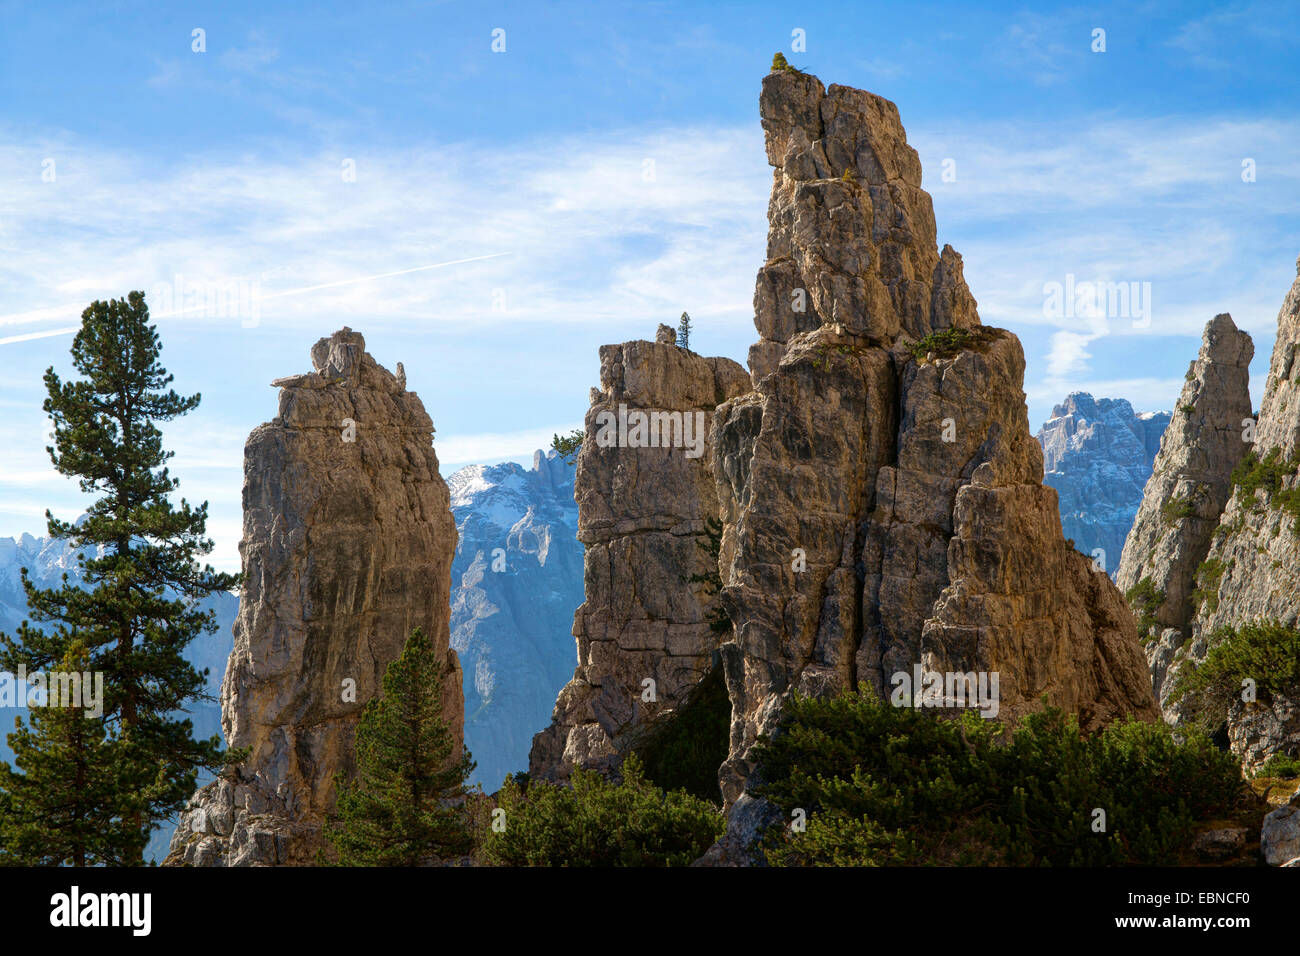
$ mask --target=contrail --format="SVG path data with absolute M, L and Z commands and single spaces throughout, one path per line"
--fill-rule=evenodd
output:
M 81 326 L 23 334 L 0 338 L 0 345 L 22 342 L 65 334 L 70 334 L 79 331 Z
M 339 280 L 259 296 L 263 300 L 276 299 L 321 290 L 436 269 L 461 264 L 512 255 L 511 251 L 459 259 L 408 269 Z M 8 344 L 74 333 L 80 330 L 79 326 L 23 334 L 0 338 L 0 345 Z M 205 309 L 206 305 L 174 310 L 165 313 L 151 314 L 152 318 L 167 318 Z M 31 321 L 22 317 L 31 313 L 19 313 L 0 317 L 0 325 Z M 55 310 L 40 310 L 45 314 Z
M 350 279 L 340 280 L 261 296 L 262 299 L 272 299 L 324 289 L 402 275 L 460 264 L 511 255 L 511 252 L 504 252 L 460 259 L 403 270 Z

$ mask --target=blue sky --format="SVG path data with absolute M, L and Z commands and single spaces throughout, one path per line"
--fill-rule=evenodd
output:
M 433 417 L 445 472 L 474 461 L 527 460 L 554 432 L 579 425 L 597 377 L 599 344 L 652 336 L 655 325 L 691 311 L 696 350 L 743 360 L 752 339 L 752 283 L 763 258 L 769 178 L 757 113 L 758 86 L 776 50 L 825 81 L 864 87 L 896 101 L 933 195 L 940 240 L 959 250 L 984 323 L 1013 329 L 1025 344 L 1030 422 L 1035 430 L 1070 389 L 1130 399 L 1138 409 L 1171 408 L 1205 321 L 1225 310 L 1255 337 L 1254 394 L 1261 393 L 1276 316 L 1300 255 L 1300 24 L 1287 4 L 824 4 L 558 3 L 188 4 L 160 12 L 148 3 L 0 3 L 0 535 L 43 532 L 43 509 L 74 517 L 86 501 L 47 461 L 40 375 L 49 364 L 66 373 L 69 328 L 89 301 L 143 288 L 159 313 L 162 287 L 245 285 L 259 309 L 159 315 L 165 360 L 181 389 L 204 394 L 202 408 L 167 431 L 185 496 L 211 500 L 218 565 L 236 568 L 243 438 L 277 409 L 272 378 L 308 369 L 311 342 L 346 324 L 365 333 L 372 354 L 391 369 L 399 359 Z M 1068 279 L 1150 284 L 1151 322 L 1050 315 L 1043 287 Z M 1105 52 L 1092 51 L 1096 28 L 1105 30 Z M 504 30 L 505 52 L 491 50 L 495 29 Z

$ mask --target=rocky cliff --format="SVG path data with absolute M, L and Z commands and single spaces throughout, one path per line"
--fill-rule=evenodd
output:
M 1300 579 L 1300 432 L 1300 367 L 1295 360 L 1300 349 L 1300 265 L 1297 261 L 1297 278 L 1285 297 L 1277 319 L 1277 333 L 1253 435 L 1247 427 L 1240 428 L 1236 437 L 1248 440 L 1233 487 L 1197 576 L 1198 592 L 1190 642 L 1184 645 L 1187 658 L 1201 660 L 1220 628 L 1273 620 L 1292 630 L 1300 625 L 1300 594 L 1295 585 Z M 1294 685 L 1260 693 L 1257 701 L 1235 703 L 1227 716 L 1229 742 L 1247 770 L 1255 770 L 1274 754 L 1300 756 L 1300 688 Z M 1259 675 L 1257 682 L 1266 688 L 1274 675 Z M 1176 657 L 1170 670 L 1181 663 Z
M 583 549 L 577 538 L 578 509 L 574 499 L 574 468 L 555 452 L 536 452 L 531 471 L 511 462 L 493 466 L 471 465 L 447 478 L 459 539 L 452 569 L 450 640 L 465 670 L 465 741 L 478 765 L 470 783 L 480 782 L 489 793 L 497 789 L 507 774 L 527 769 L 532 735 L 547 723 L 558 692 L 573 674 L 575 655 L 571 630 L 574 608 L 583 602 Z
M 749 387 L 749 377 L 735 361 L 701 356 L 670 343 L 676 337 L 669 328 L 656 342 L 634 341 L 600 348 L 600 388 L 593 389 L 573 487 L 579 508 L 578 537 L 584 546 L 584 601 L 573 618 L 578 662 L 571 681 L 559 693 L 550 725 L 535 737 L 530 756 L 530 774 L 563 779 L 575 765 L 606 769 L 616 765 L 629 734 L 674 704 L 708 672 L 719 638 L 709 622 L 717 603 L 704 578 L 717 570 L 706 548 L 708 522 L 719 520 L 708 423 L 719 403 Z
M 614 763 L 619 749 L 609 730 L 642 718 L 634 692 L 640 680 L 682 660 L 672 635 L 688 622 L 687 665 L 672 682 L 675 696 L 708 664 L 702 620 L 709 604 L 679 582 L 699 567 L 700 521 L 715 507 L 721 522 L 716 569 L 723 640 L 717 647 L 731 703 L 730 751 L 719 776 L 733 831 L 709 861 L 737 862 L 736 835 L 752 832 L 755 803 L 744 791 L 753 769 L 749 752 L 758 735 L 771 730 L 790 692 L 832 693 L 866 684 L 885 691 L 916 665 L 940 671 L 1000 672 L 997 715 L 1013 720 L 1047 696 L 1093 728 L 1123 713 L 1154 719 L 1156 710 L 1132 618 L 1110 579 L 1064 542 L 1055 492 L 1042 484 L 1043 453 L 1029 431 L 1023 391 L 1024 353 L 1012 333 L 982 327 L 956 251 L 937 248 L 932 206 L 894 105 L 879 97 L 785 69 L 766 76 L 759 102 L 768 159 L 774 168 L 767 257 L 755 285 L 755 343 L 747 381 L 691 358 L 701 371 L 682 377 L 683 351 L 636 342 L 602 349 L 602 389 L 595 393 L 578 469 L 580 524 L 589 536 L 585 603 L 577 628 L 584 667 L 557 703 L 555 723 L 534 743 L 533 769 Z M 658 449 L 597 448 L 595 412 L 614 407 L 631 382 L 641 383 L 646 406 L 712 410 L 712 425 L 702 454 L 716 483 L 710 495 L 704 469 Z M 663 602 L 654 612 L 624 617 L 625 600 Z M 633 479 L 654 474 L 656 491 Z
M 1208 589 L 1215 599 L 1202 602 L 1196 609 L 1196 631 L 1203 635 L 1222 625 L 1272 617 L 1294 627 L 1300 615 L 1300 596 L 1293 584 L 1300 579 L 1300 535 L 1297 531 L 1294 489 L 1300 484 L 1300 364 L 1296 361 L 1300 346 L 1300 261 L 1297 279 L 1285 297 L 1277 322 L 1277 333 L 1253 435 L 1248 430 L 1249 405 L 1227 440 L 1236 439 L 1234 450 L 1238 458 L 1246 457 L 1244 472 L 1253 480 L 1233 488 L 1210 545 L 1208 559 L 1219 562 L 1223 570 L 1216 586 Z
M 1000 671 L 1000 716 L 1013 720 L 1045 694 L 1093 727 L 1122 713 L 1154 712 L 1131 621 L 1110 581 L 1063 541 L 1055 494 L 1042 485 L 1042 451 L 1029 433 L 1023 391 L 1024 354 L 1013 334 L 982 327 L 956 251 L 937 248 L 931 200 L 921 188 L 921 169 L 892 103 L 864 91 L 822 84 L 809 75 L 777 71 L 765 78 L 760 104 L 769 162 L 775 167 L 767 261 L 759 273 L 755 302 L 760 343 L 750 352 L 755 390 L 721 407 L 715 420 L 720 496 L 728 525 L 722 541 L 723 603 L 735 627 L 735 641 L 723 650 L 733 702 L 731 753 L 722 773 L 725 798 L 737 799 L 749 770 L 747 751 L 758 735 L 771 729 L 782 698 L 793 689 L 824 694 L 867 682 L 882 690 L 916 664 L 938 671 Z M 810 312 L 795 313 L 804 289 Z
M 1169 697 L 1170 684 L 1165 679 L 1175 651 L 1190 634 L 1197 569 L 1206 558 L 1211 539 L 1231 490 L 1230 475 L 1249 447 L 1243 438 L 1252 422 L 1248 367 L 1255 351 L 1249 335 L 1237 329 L 1230 316 L 1222 313 L 1206 324 L 1199 354 L 1189 367 L 1186 380 L 1145 489 L 1143 499 L 1126 542 L 1115 582 L 1125 594 L 1130 594 L 1150 638 L 1147 651 L 1154 687 L 1163 702 Z
M 1044 455 L 1044 483 L 1057 490 L 1064 533 L 1081 552 L 1095 557 L 1113 577 L 1118 569 L 1125 541 L 1134 522 L 1170 413 L 1166 411 L 1135 413 L 1127 399 L 1096 398 L 1085 392 L 1074 392 L 1055 408 L 1036 436 Z
M 361 707 L 378 692 L 386 665 L 398 656 L 412 629 L 420 626 L 446 657 L 444 713 L 459 746 L 463 724 L 460 667 L 448 643 L 450 571 L 457 533 L 431 441 L 432 423 L 416 394 L 406 391 L 401 364 L 395 377 L 365 352 L 363 336 L 346 328 L 312 347 L 313 372 L 279 379 L 279 414 L 252 432 L 245 446 L 244 532 L 240 547 L 245 577 L 234 642 L 222 689 L 223 728 L 230 747 L 250 749 L 248 761 L 198 792 L 178 827 L 167 862 L 200 865 L 311 864 L 321 843 L 320 826 L 335 801 L 334 776 L 354 769 L 353 738 Z

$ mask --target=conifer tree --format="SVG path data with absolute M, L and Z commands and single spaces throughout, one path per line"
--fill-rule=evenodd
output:
M 215 614 L 197 606 L 201 598 L 237 585 L 238 576 L 218 573 L 196 560 L 213 550 L 205 535 L 207 505 L 173 504 L 168 496 L 179 486 L 165 466 L 172 453 L 163 449 L 158 424 L 193 411 L 201 396 L 182 397 L 168 387 L 173 378 L 159 362 L 161 345 L 141 292 L 133 292 L 125 299 L 93 303 L 82 313 L 82 325 L 71 347 L 72 364 L 81 377 L 65 382 L 49 367 L 44 376 L 48 396 L 43 406 L 54 424 L 54 444 L 47 449 L 58 472 L 78 478 L 83 493 L 101 495 L 76 524 L 58 520 L 47 510 L 48 534 L 82 550 L 83 586 L 67 581 L 52 589 L 35 588 L 24 568 L 23 583 L 31 619 L 46 627 L 33 627 L 24 620 L 15 637 L 0 634 L 0 669 L 46 670 L 61 662 L 75 641 L 85 646 L 87 669 L 104 673 L 104 722 L 121 790 L 105 812 L 131 830 L 134 851 L 123 862 L 142 863 L 144 847 L 157 822 L 180 810 L 194 789 L 199 769 L 217 770 L 223 763 L 220 737 L 195 741 L 191 721 L 175 716 L 191 702 L 204 698 L 204 678 L 181 654 L 197 636 L 216 631 Z
M 684 311 L 681 316 L 679 322 L 677 340 L 677 345 L 683 348 L 689 348 L 689 342 L 691 327 L 691 320 L 689 314 Z
M 102 718 L 88 715 L 75 694 L 70 706 L 60 706 L 54 697 L 31 709 L 27 728 L 16 718 L 15 731 L 7 736 L 17 769 L 0 762 L 0 862 L 12 865 L 45 866 L 123 865 L 134 862 L 138 854 L 138 835 L 128 820 L 133 809 L 123 801 L 132 796 L 132 783 L 141 773 L 123 760 L 124 753 L 107 734 Z M 73 643 L 58 666 L 65 674 L 85 674 L 89 657 L 84 645 Z
M 389 665 L 383 679 L 383 695 L 365 704 L 356 734 L 357 775 L 351 782 L 338 775 L 337 819 L 325 827 L 325 833 L 337 852 L 340 866 L 420 866 L 467 853 L 473 848 L 472 833 L 464 812 L 465 782 L 475 765 L 466 749 L 454 754 L 454 739 L 442 715 L 443 666 L 420 628 L 414 629 L 400 657 Z

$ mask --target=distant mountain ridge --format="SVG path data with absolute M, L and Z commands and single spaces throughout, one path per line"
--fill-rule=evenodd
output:
M 465 676 L 466 743 L 478 764 L 472 780 L 495 792 L 507 773 L 527 770 L 531 737 L 548 723 L 557 694 L 572 675 L 577 657 L 572 630 L 574 612 L 583 602 L 583 549 L 577 538 L 578 509 L 573 496 L 575 468 L 555 452 L 536 451 L 531 471 L 512 461 L 492 466 L 470 465 L 447 478 L 460 540 L 452 566 L 451 645 L 459 653 Z
M 1035 436 L 1043 449 L 1045 483 L 1057 490 L 1064 533 L 1080 551 L 1090 555 L 1098 548 L 1104 552 L 1105 570 L 1114 578 L 1128 532 L 1132 526 L 1163 435 L 1172 415 L 1167 411 L 1136 413 L 1127 399 L 1094 398 L 1090 393 L 1080 391 L 1069 394 Z

